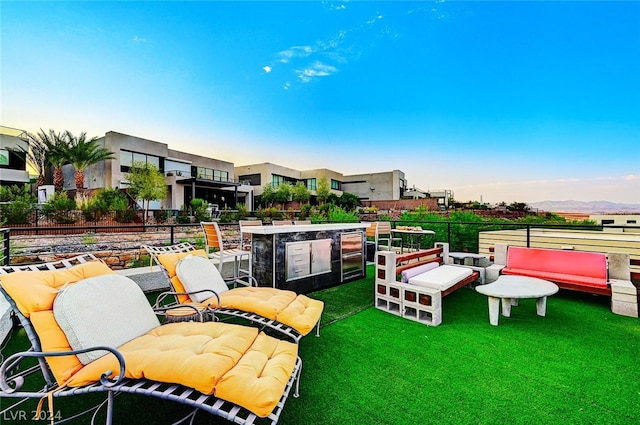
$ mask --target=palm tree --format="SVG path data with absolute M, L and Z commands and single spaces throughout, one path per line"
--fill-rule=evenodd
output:
M 45 184 L 45 172 L 48 166 L 54 167 L 53 179 L 55 190 L 60 193 L 63 189 L 64 183 L 64 178 L 62 170 L 62 166 L 66 164 L 67 137 L 67 133 L 57 133 L 51 128 L 48 133 L 41 129 L 39 133 L 33 134 L 28 133 L 30 149 L 23 150 L 30 164 L 38 173 L 38 185 Z
M 74 166 L 75 170 L 75 180 L 76 188 L 79 192 L 84 189 L 84 171 L 90 166 L 102 161 L 114 158 L 114 153 L 99 144 L 97 136 L 87 140 L 86 136 L 86 132 L 82 132 L 79 137 L 74 136 L 71 132 L 66 131 L 68 142 L 67 156 L 68 162 Z

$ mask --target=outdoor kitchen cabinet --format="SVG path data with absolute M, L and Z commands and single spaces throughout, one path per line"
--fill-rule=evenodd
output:
M 298 293 L 307 293 L 367 276 L 363 249 L 367 223 L 339 223 L 337 224 L 327 224 L 264 226 L 252 226 L 244 228 L 243 232 L 251 234 L 252 270 L 259 286 L 267 286 L 294 291 Z
M 296 242 L 290 242 L 286 244 L 286 281 L 319 274 L 326 273 L 331 271 L 331 239 L 323 239 L 319 240 Z

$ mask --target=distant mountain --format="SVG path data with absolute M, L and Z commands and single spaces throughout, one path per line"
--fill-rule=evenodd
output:
M 575 201 L 571 200 L 567 201 L 548 201 L 533 202 L 528 204 L 530 208 L 551 212 L 566 212 L 579 213 L 596 214 L 619 213 L 636 213 L 640 214 L 640 204 L 630 204 L 616 203 L 605 201 Z

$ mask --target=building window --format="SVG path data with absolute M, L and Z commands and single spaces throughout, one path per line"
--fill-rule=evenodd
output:
M 256 186 L 260 186 L 261 184 L 261 174 L 257 173 L 255 174 L 250 174 L 238 176 L 239 181 L 242 182 L 246 182 L 251 185 Z
M 614 220 L 607 219 L 603 219 L 602 222 L 603 225 L 612 224 L 614 224 Z
M 308 190 L 316 190 L 317 188 L 317 183 L 316 178 L 310 178 L 306 180 L 306 186 Z
M 216 170 L 204 167 L 194 167 L 196 172 L 195 174 L 198 179 L 201 179 L 226 182 L 230 181 L 228 176 L 230 174 L 226 171 Z
M 638 222 L 635 220 L 627 220 L 627 224 L 635 224 Z
M 297 184 L 298 180 L 294 178 L 279 175 L 273 174 L 272 175 L 272 179 L 271 183 L 274 188 L 277 188 L 279 185 L 287 183 L 294 186 Z
M 286 181 L 285 180 L 284 176 L 274 175 L 276 174 L 272 175 L 272 186 L 275 188 L 280 187 L 278 186 L 282 184 Z
M 151 164 L 155 166 L 159 171 L 164 172 L 163 167 L 164 163 L 163 159 L 155 155 L 151 155 L 130 151 L 124 150 L 120 150 L 120 164 L 121 172 L 129 172 L 131 167 L 134 162 L 138 162 Z
M 331 180 L 331 189 L 336 190 L 341 190 L 341 184 L 339 181 L 332 179 Z

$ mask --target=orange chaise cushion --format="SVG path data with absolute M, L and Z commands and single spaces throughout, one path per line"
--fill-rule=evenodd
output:
M 21 271 L 0 276 L 0 282 L 5 290 L 16 303 L 21 313 L 30 319 L 35 331 L 39 336 L 42 352 L 71 351 L 71 347 L 64 333 L 53 316 L 53 303 L 60 289 L 66 285 L 73 284 L 81 280 L 91 277 L 114 272 L 104 263 L 97 261 L 93 261 L 64 269 L 40 271 Z M 47 361 L 56 381 L 61 384 L 83 366 L 76 356 L 61 356 L 59 357 L 48 357 Z

